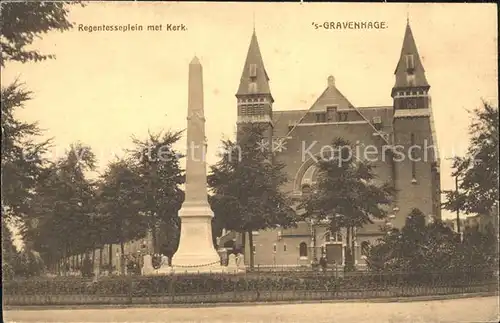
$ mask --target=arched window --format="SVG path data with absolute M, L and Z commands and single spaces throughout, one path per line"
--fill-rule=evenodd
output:
M 313 184 L 316 179 L 317 169 L 318 168 L 314 165 L 311 165 L 304 173 L 302 177 L 301 184 L 304 185 L 306 184 L 309 185 Z
M 307 244 L 305 242 L 301 242 L 299 246 L 299 253 L 300 257 L 307 257 L 308 252 L 307 248 Z
M 361 244 L 361 255 L 366 256 L 368 256 L 370 245 L 371 244 L 367 241 L 363 241 Z

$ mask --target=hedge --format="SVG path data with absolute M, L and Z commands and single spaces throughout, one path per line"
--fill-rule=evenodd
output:
M 115 295 L 128 295 L 137 297 L 151 295 L 208 294 L 234 292 L 276 290 L 288 291 L 295 290 L 348 290 L 371 289 L 383 289 L 400 286 L 427 286 L 431 287 L 446 286 L 465 286 L 494 279 L 493 273 L 389 273 L 356 273 L 340 276 L 328 273 L 306 272 L 287 274 L 281 272 L 255 275 L 249 274 L 236 276 L 224 274 L 175 275 L 157 276 L 125 276 L 103 277 L 96 281 L 74 277 L 47 279 L 34 279 L 4 282 L 3 287 L 4 293 L 8 295 L 55 295 L 82 294 L 110 296 Z

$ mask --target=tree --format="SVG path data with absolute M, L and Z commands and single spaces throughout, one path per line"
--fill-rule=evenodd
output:
M 19 62 L 38 61 L 54 57 L 53 55 L 41 54 L 38 50 L 27 49 L 33 42 L 35 38 L 39 38 L 43 34 L 53 31 L 65 31 L 70 29 L 72 25 L 68 20 L 68 5 L 72 4 L 77 2 L 52 2 L 32 1 L 30 2 L 13 2 L 3 3 L 0 8 L 2 18 L 0 21 L 0 47 L 2 48 L 0 62 L 0 66 L 4 67 L 5 62 L 10 60 Z
M 443 232 L 445 239 L 438 238 L 431 226 L 427 226 L 425 216 L 419 209 L 413 209 L 406 219 L 405 225 L 401 230 L 393 229 L 375 245 L 371 247 L 367 260 L 369 267 L 373 270 L 410 272 L 417 272 L 433 271 L 437 265 L 450 266 L 445 260 L 449 257 L 443 257 L 443 262 L 436 258 L 438 255 L 436 246 L 441 246 L 442 250 L 450 251 L 447 244 L 452 244 L 456 242 L 453 232 L 445 227 Z M 453 255 L 453 249 L 447 255 Z
M 451 176 L 459 176 L 460 183 L 458 188 L 459 192 L 452 190 L 443 191 L 446 195 L 446 202 L 443 207 L 454 212 L 458 209 L 466 213 L 473 213 L 486 215 L 491 213 L 495 205 L 498 205 L 499 194 L 498 189 L 498 175 L 499 121 L 498 107 L 495 107 L 483 101 L 483 107 L 473 110 L 475 117 L 469 128 L 470 141 L 466 157 L 454 157 L 452 166 L 454 170 Z
M 80 143 L 72 144 L 66 155 L 58 160 L 50 167 L 45 170 L 36 188 L 36 194 L 33 200 L 32 219 L 23 232 L 26 241 L 32 241 L 34 251 L 38 251 L 51 262 L 63 259 L 75 254 L 81 254 L 91 249 L 95 243 L 89 237 L 92 219 L 96 212 L 95 207 L 95 185 L 86 178 L 86 172 L 95 170 L 95 156 L 90 148 Z
M 210 200 L 211 206 L 214 211 L 216 220 L 223 224 L 226 229 L 248 234 L 250 249 L 253 245 L 253 231 L 261 230 L 270 228 L 295 226 L 297 219 L 295 212 L 291 209 L 289 199 L 280 189 L 287 180 L 286 175 L 283 170 L 284 164 L 274 160 L 268 151 L 262 148 L 265 141 L 264 130 L 261 126 L 251 125 L 242 131 L 243 137 L 236 143 L 229 140 L 222 142 L 225 153 L 221 154 L 219 163 L 210 167 L 210 174 L 208 178 L 208 183 L 214 194 Z M 250 267 L 253 268 L 254 261 L 252 252 L 250 252 Z
M 463 241 L 458 247 L 461 252 L 459 254 L 460 258 L 458 261 L 466 271 L 485 271 L 498 269 L 498 262 L 499 258 L 498 253 L 498 234 L 491 223 L 482 231 L 480 230 L 478 226 L 464 228 L 463 235 Z
M 328 220 L 330 232 L 336 232 L 343 228 L 347 231 L 346 270 L 352 270 L 354 266 L 354 229 L 372 222 L 372 218 L 382 219 L 387 215 L 386 207 L 390 204 L 394 190 L 388 183 L 378 186 L 372 182 L 376 177 L 370 164 L 358 160 L 353 157 L 351 144 L 339 137 L 333 140 L 333 154 L 318 161 L 318 178 L 317 183 L 312 189 L 312 194 L 305 198 L 302 204 L 311 218 L 317 221 Z
M 126 160 L 118 160 L 108 165 L 108 168 L 102 177 L 102 181 L 99 188 L 98 209 L 101 221 L 106 229 L 105 237 L 102 239 L 109 244 L 120 244 L 121 250 L 121 270 L 123 274 L 125 267 L 124 261 L 125 257 L 124 250 L 124 244 L 128 241 L 143 238 L 146 232 L 144 217 L 140 215 L 143 193 L 138 185 L 140 180 L 138 176 Z
M 30 100 L 32 94 L 24 88 L 17 82 L 1 89 L 2 160 L 1 158 L 2 193 L 1 197 L 2 215 L 20 226 L 30 212 L 30 202 L 33 198 L 34 189 L 43 169 L 48 161 L 43 156 L 50 147 L 50 140 L 36 142 L 43 134 L 37 123 L 28 123 L 15 118 L 15 111 L 23 108 L 26 101 Z
M 134 149 L 130 150 L 131 166 L 136 174 L 137 185 L 142 193 L 142 202 L 139 210 L 148 218 L 148 226 L 152 230 L 153 238 L 154 252 L 161 252 L 171 258 L 177 249 L 179 240 L 180 224 L 178 213 L 184 199 L 184 193 L 179 186 L 186 182 L 178 160 L 183 156 L 172 147 L 181 138 L 182 132 L 168 131 L 164 133 L 149 134 L 146 140 L 133 139 Z M 163 243 L 160 247 L 157 229 L 160 224 L 164 227 Z
M 426 223 L 425 216 L 419 209 L 413 209 L 407 218 L 405 225 L 401 230 L 394 229 L 385 236 L 375 245 L 370 248 L 367 262 L 370 269 L 376 271 L 394 271 L 411 273 L 417 277 L 435 272 L 447 273 L 458 272 L 473 272 L 490 271 L 494 269 L 497 261 L 495 243 L 495 235 L 482 233 L 475 229 L 468 228 L 465 232 L 463 242 L 459 242 L 455 233 L 441 221 L 437 219 L 431 223 Z

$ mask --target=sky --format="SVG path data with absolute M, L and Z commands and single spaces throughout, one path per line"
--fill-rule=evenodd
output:
M 464 154 L 468 143 L 469 110 L 480 107 L 483 99 L 497 105 L 498 98 L 497 41 L 497 14 L 495 4 L 439 4 L 243 3 L 184 3 L 101 2 L 72 7 L 68 19 L 76 25 L 72 31 L 47 33 L 32 46 L 46 54 L 55 54 L 57 59 L 25 64 L 9 62 L 1 74 L 3 86 L 18 78 L 33 94 L 33 98 L 17 116 L 25 121 L 38 121 L 46 136 L 55 138 L 51 157 L 61 157 L 70 144 L 79 141 L 92 147 L 98 158 L 100 171 L 124 149 L 131 147 L 131 136 L 146 138 L 148 131 L 181 130 L 186 127 L 187 105 L 188 65 L 194 55 L 198 56 L 203 66 L 208 163 L 217 162 L 216 150 L 222 138 L 234 138 L 236 118 L 236 92 L 254 25 L 275 101 L 273 110 L 301 110 L 309 108 L 326 87 L 328 75 L 334 75 L 337 88 L 356 106 L 392 105 L 391 89 L 394 84 L 394 71 L 400 54 L 405 27 L 408 18 L 431 86 L 432 106 L 441 158 L 441 189 L 454 189 L 449 157 Z M 313 22 L 383 21 L 388 28 L 381 30 L 336 30 L 314 29 Z M 80 24 L 87 26 L 98 25 L 143 25 L 143 31 L 111 32 L 87 32 L 78 29 Z M 166 31 L 167 24 L 185 24 L 187 31 Z M 146 31 L 147 25 L 162 25 L 162 31 Z M 186 143 L 184 138 L 177 148 L 182 150 Z M 444 217 L 454 216 L 445 212 Z

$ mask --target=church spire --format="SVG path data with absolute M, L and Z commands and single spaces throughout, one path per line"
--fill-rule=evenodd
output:
M 417 48 L 409 22 L 407 18 L 407 23 L 400 58 L 394 73 L 396 78 L 394 88 L 395 89 L 413 88 L 418 87 L 427 89 L 430 87 L 425 76 L 425 71 L 420 57 Z
M 239 87 L 236 96 L 240 96 L 256 94 L 261 95 L 271 95 L 269 84 L 269 78 L 265 69 L 256 34 L 254 28 L 244 67 L 241 77 Z

